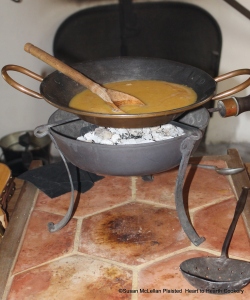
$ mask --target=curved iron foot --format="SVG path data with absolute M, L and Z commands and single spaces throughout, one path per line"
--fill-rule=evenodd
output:
M 72 179 L 66 160 L 63 154 L 60 150 L 53 136 L 49 133 L 49 128 L 53 126 L 43 125 L 42 126 L 38 126 L 34 131 L 34 135 L 38 137 L 42 137 L 48 134 L 50 137 L 55 146 L 59 153 L 65 165 L 68 175 L 70 183 L 71 189 L 71 197 L 70 204 L 66 215 L 62 218 L 63 219 L 56 224 L 52 223 L 54 222 L 49 222 L 48 225 L 48 229 L 50 232 L 54 232 L 58 231 L 64 227 L 70 220 L 71 219 L 74 207 L 74 188 Z
M 182 155 L 181 163 L 180 164 L 176 183 L 175 192 L 175 198 L 177 213 L 182 227 L 184 231 L 190 240 L 195 246 L 199 246 L 205 239 L 204 237 L 200 237 L 196 232 L 189 219 L 186 212 L 183 199 L 183 187 L 185 175 L 189 159 L 195 143 L 197 140 L 201 139 L 202 135 L 201 131 L 197 130 L 194 135 L 188 136 L 182 143 L 180 148 Z
M 145 175 L 141 177 L 143 181 L 148 182 L 152 182 L 154 179 L 153 175 Z

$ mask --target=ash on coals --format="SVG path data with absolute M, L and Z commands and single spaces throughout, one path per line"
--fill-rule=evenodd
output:
M 77 138 L 78 140 L 86 142 L 103 144 L 110 145 L 140 144 L 154 142 L 169 139 L 183 135 L 184 133 L 183 129 L 174 125 L 170 124 L 165 124 L 165 125 L 143 128 L 126 129 L 120 128 L 103 127 L 99 127 L 92 131 L 90 131 L 83 135 Z

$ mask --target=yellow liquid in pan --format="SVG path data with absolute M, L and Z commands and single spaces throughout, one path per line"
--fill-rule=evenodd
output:
M 194 90 L 183 85 L 170 83 L 165 81 L 143 80 L 134 80 L 134 81 L 112 82 L 104 85 L 105 87 L 127 93 L 136 97 L 146 104 L 144 106 L 132 105 L 124 105 L 120 107 L 124 112 L 130 114 L 139 114 L 165 111 L 187 106 L 192 104 L 197 100 L 197 95 Z M 110 106 L 107 104 L 99 97 L 88 90 L 86 90 L 73 97 L 68 106 L 75 109 L 91 112 L 100 113 L 114 114 Z

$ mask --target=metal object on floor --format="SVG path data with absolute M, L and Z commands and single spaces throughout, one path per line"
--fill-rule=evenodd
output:
M 243 187 L 241 194 L 236 206 L 235 213 L 222 247 L 221 257 L 209 257 L 191 258 L 181 263 L 180 268 L 183 275 L 193 286 L 206 292 L 222 294 L 229 290 L 240 290 L 250 282 L 250 262 L 228 258 L 228 251 L 233 234 L 239 218 L 245 206 L 246 201 L 250 187 Z
M 71 189 L 71 195 L 69 207 L 65 216 L 56 224 L 52 223 L 54 222 L 49 222 L 48 225 L 48 230 L 51 232 L 55 232 L 63 228 L 70 220 L 72 216 L 74 205 L 74 187 L 72 177 L 70 172 L 65 158 L 63 154 L 57 144 L 54 138 L 49 131 L 49 127 L 56 126 L 60 124 L 65 124 L 65 123 L 73 121 L 72 119 L 64 121 L 59 121 L 53 124 L 38 126 L 34 131 L 35 136 L 39 137 L 43 137 L 47 135 L 49 135 L 51 139 L 59 153 L 64 163 L 65 167 L 67 171 Z
M 232 175 L 237 174 L 246 169 L 242 167 L 240 168 L 220 168 L 216 166 L 211 165 L 199 164 L 193 164 L 190 166 L 197 167 L 206 169 L 215 170 L 218 174 L 225 175 Z

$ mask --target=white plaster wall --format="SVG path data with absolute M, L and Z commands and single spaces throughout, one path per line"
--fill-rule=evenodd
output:
M 19 4 L 9 0 L 1 0 L 0 7 L 0 35 L 1 39 L 0 56 L 0 68 L 8 64 L 14 64 L 23 66 L 41 75 L 47 75 L 53 70 L 48 66 L 23 50 L 25 43 L 30 42 L 52 54 L 52 46 L 55 33 L 60 24 L 71 14 L 86 7 L 108 3 L 110 2 L 104 1 L 56 0 L 23 0 Z M 10 86 L 0 77 L 0 99 L 1 103 L 0 116 L 0 137 L 15 131 L 33 129 L 37 126 L 46 123 L 49 117 L 56 109 L 43 100 L 33 98 L 27 95 L 21 93 Z M 22 84 L 36 91 L 39 91 L 39 83 L 24 75 L 20 75 L 15 72 L 8 72 L 13 78 Z
M 104 5 L 108 3 L 117 3 L 117 1 L 85 0 L 24 0 L 20 3 L 16 3 L 10 0 L 2 0 L 0 4 L 0 35 L 1 39 L 0 56 L 0 68 L 7 64 L 14 64 L 21 65 L 39 74 L 46 74 L 51 73 L 52 69 L 25 52 L 22 48 L 26 42 L 30 42 L 47 51 L 52 53 L 52 44 L 54 35 L 57 29 L 64 19 L 73 13 L 86 7 L 98 5 Z M 250 68 L 250 21 L 222 0 L 181 0 L 184 2 L 192 3 L 202 7 L 212 14 L 219 24 L 221 28 L 223 37 L 223 42 L 222 55 L 220 67 L 220 75 L 235 69 L 246 68 Z M 0 78 L 0 99 L 1 103 L 0 116 L 0 137 L 15 131 L 22 130 L 33 129 L 37 126 L 46 123 L 49 117 L 55 109 L 44 101 L 32 98 L 19 92 L 8 85 L 4 80 Z M 207 143 L 224 142 L 250 142 L 250 111 L 235 118 L 222 119 L 218 114 L 212 118 L 208 128 Z M 12 77 L 32 89 L 38 91 L 39 83 L 25 76 L 11 72 Z M 246 79 L 245 75 L 240 77 L 218 84 L 218 92 L 226 89 Z M 250 0 L 238 0 L 241 4 L 250 9 Z M 250 88 L 238 94 L 240 96 L 250 94 Z

